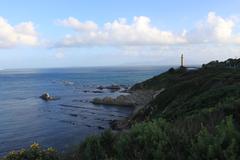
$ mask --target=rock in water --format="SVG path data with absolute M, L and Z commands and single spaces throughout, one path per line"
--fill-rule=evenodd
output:
M 106 129 L 104 127 L 100 126 L 98 126 L 98 129 L 101 130 Z
M 108 89 L 112 91 L 112 92 L 120 90 L 122 88 L 118 85 L 110 85 L 112 86 L 107 86 L 106 89 Z
M 106 89 L 109 90 L 113 92 L 118 91 L 122 88 L 121 87 L 120 85 L 112 85 L 108 86 L 99 86 L 95 89 L 102 90 Z M 122 86 L 123 86 L 123 85 L 122 84 Z
M 98 86 L 97 89 L 102 90 L 106 88 L 102 86 Z
M 95 90 L 91 92 L 95 93 L 103 93 L 103 91 L 99 90 Z
M 49 95 L 49 93 L 44 93 L 39 97 L 42 99 L 46 101 L 53 100 L 54 100 L 54 97 Z

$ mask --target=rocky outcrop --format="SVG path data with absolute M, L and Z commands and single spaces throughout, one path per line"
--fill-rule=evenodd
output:
M 91 101 L 93 104 L 100 105 L 111 105 L 124 106 L 128 106 L 135 107 L 135 112 L 147 104 L 155 97 L 163 91 L 165 90 L 151 91 L 153 90 L 145 90 L 143 91 L 136 91 L 129 93 L 131 94 L 125 95 L 121 95 L 115 98 L 109 97 L 99 98 L 95 98 Z
M 40 97 L 41 99 L 47 101 L 60 99 L 49 95 L 49 93 L 45 92 L 47 93 L 43 93 Z
M 116 85 L 112 84 L 114 85 L 104 86 L 99 86 L 95 89 L 101 90 L 105 90 L 103 89 L 110 90 L 112 92 L 121 91 L 119 90 L 124 90 L 128 89 L 128 86 L 124 85 Z
M 145 107 L 147 107 L 150 102 L 151 101 L 157 97 L 160 94 L 166 90 L 163 88 L 159 90 L 145 90 L 143 89 L 129 90 L 127 86 L 127 89 L 124 89 L 124 86 L 114 86 L 112 85 L 111 87 L 107 87 L 99 86 L 97 89 L 101 91 L 101 90 L 113 88 L 114 89 L 120 89 L 117 87 L 119 87 L 124 90 L 120 90 L 119 93 L 123 93 L 121 91 L 126 94 L 127 92 L 127 95 L 121 95 L 114 98 L 114 97 L 94 98 L 91 102 L 96 105 L 106 105 L 119 106 L 123 106 L 134 107 L 133 114 L 132 112 L 131 116 L 125 119 L 121 120 L 114 120 L 110 122 L 110 125 L 112 129 L 117 130 L 121 130 L 127 128 L 131 125 L 131 119 L 140 111 Z
M 103 91 L 99 90 L 96 90 L 92 91 L 92 93 L 103 93 Z
M 97 89 L 101 90 L 105 89 L 114 90 L 119 90 L 122 88 L 118 85 L 111 85 L 109 86 L 98 86 Z
M 154 91 L 150 90 L 146 90 L 136 91 L 132 92 L 131 95 L 127 95 L 133 99 L 135 104 L 134 106 L 134 110 L 132 114 L 128 118 L 121 120 L 114 120 L 110 122 L 110 125 L 112 129 L 116 130 L 120 130 L 128 128 L 132 125 L 131 123 L 133 118 L 143 109 L 149 106 L 147 105 L 160 94 L 165 91 L 164 87 L 163 89 Z
M 94 98 L 92 101 L 93 104 L 111 105 L 124 106 L 133 106 L 135 105 L 135 101 L 134 101 L 128 96 L 120 95 L 122 96 L 118 96 L 117 98 L 106 97 L 102 98 Z
M 94 90 L 83 90 L 84 93 L 99 93 L 114 92 L 127 93 L 129 92 L 128 88 L 129 90 L 129 87 L 125 85 L 115 85 L 103 86 L 101 85 L 95 88 L 97 89 Z

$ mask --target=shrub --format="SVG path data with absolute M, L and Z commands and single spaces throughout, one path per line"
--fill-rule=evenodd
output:
M 1 160 L 59 160 L 59 158 L 55 149 L 52 148 L 44 149 L 38 144 L 37 143 L 33 143 L 28 149 L 22 149 L 19 151 L 13 151 L 11 152 L 6 156 Z
M 134 126 L 128 131 L 115 136 L 111 132 L 106 133 L 99 137 L 93 137 L 87 140 L 84 144 L 85 144 L 81 151 L 82 159 L 86 160 L 101 159 L 133 160 L 137 159 L 148 160 L 173 160 L 175 159 L 184 160 L 188 159 L 193 160 L 215 159 L 226 160 L 235 160 L 240 159 L 240 133 L 235 125 L 232 116 L 229 116 L 218 125 L 216 126 L 214 130 L 210 131 L 202 125 L 202 129 L 194 137 L 190 137 L 177 126 L 162 119 L 155 120 L 151 122 L 145 122 Z
M 113 133 L 109 130 L 108 130 L 104 132 L 103 132 L 100 137 L 96 136 L 92 136 L 86 139 L 85 141 L 80 147 L 78 151 L 78 153 L 75 159 L 92 160 L 101 160 L 110 159 L 111 156 L 112 158 L 115 152 L 113 146 L 115 137 L 114 137 Z
M 240 140 L 240 133 L 236 128 L 233 121 L 232 116 L 228 116 L 225 121 L 224 119 L 216 128 L 215 133 L 210 133 L 204 126 L 202 129 L 197 136 L 197 137 L 192 143 L 191 155 L 191 159 L 218 159 L 235 160 L 240 159 L 240 152 L 239 148 Z
M 177 133 L 172 127 L 169 123 L 162 119 L 160 119 L 155 121 L 151 122 L 142 123 L 135 126 L 131 129 L 129 133 L 123 134 L 120 137 L 116 145 L 117 159 L 154 159 L 158 160 L 163 159 L 175 159 L 177 155 L 181 160 L 186 154 L 185 150 L 187 147 L 185 146 L 184 139 L 179 135 Z
M 100 139 L 96 136 L 92 136 L 88 138 L 87 138 L 85 142 L 81 147 L 85 148 L 84 149 L 84 153 L 82 155 L 82 159 L 87 160 L 99 160 L 104 159 L 104 152 L 102 146 L 101 148 Z

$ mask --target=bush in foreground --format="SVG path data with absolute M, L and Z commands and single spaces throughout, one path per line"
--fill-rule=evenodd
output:
M 240 132 L 234 124 L 233 116 L 229 116 L 215 127 L 214 131 L 210 131 L 203 126 L 199 133 L 192 138 L 187 135 L 171 123 L 169 123 L 162 119 L 156 120 L 152 122 L 145 122 L 135 126 L 128 132 L 114 135 L 110 133 L 106 133 L 99 137 L 95 136 L 87 139 L 81 146 L 77 152 L 79 156 L 75 159 L 94 160 L 116 159 L 119 160 L 134 160 L 138 159 L 147 160 L 172 160 L 176 159 L 183 160 L 201 160 L 206 159 L 235 160 L 240 159 L 240 150 L 239 146 L 240 142 Z
M 59 160 L 59 158 L 55 149 L 51 148 L 51 147 L 47 149 L 46 150 L 42 148 L 39 144 L 35 143 L 34 143 L 27 149 L 23 149 L 19 151 L 13 151 L 11 152 L 1 160 Z

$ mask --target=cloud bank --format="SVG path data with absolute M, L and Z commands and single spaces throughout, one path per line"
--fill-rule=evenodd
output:
M 62 20 L 58 20 L 58 24 L 72 28 L 77 32 L 73 35 L 66 35 L 61 41 L 57 43 L 57 46 L 66 47 L 96 46 L 110 45 L 117 46 L 131 46 L 154 45 L 160 45 L 179 44 L 186 43 L 185 37 L 181 34 L 175 34 L 169 31 L 165 31 L 153 26 L 149 17 L 140 16 L 138 17 L 134 17 L 132 23 L 127 23 L 126 19 L 122 18 L 112 21 L 114 22 L 109 22 L 105 23 L 103 27 L 99 28 L 94 22 L 90 21 L 85 22 L 81 22 L 75 18 L 71 17 L 67 19 Z
M 72 17 L 56 21 L 58 25 L 72 29 L 73 33 L 67 34 L 60 40 L 50 42 L 43 47 L 63 48 L 76 47 L 90 47 L 94 46 L 101 47 L 115 47 L 121 49 L 123 48 L 130 51 L 134 48 L 138 48 L 137 51 L 148 47 L 152 47 L 156 46 L 162 48 L 166 47 L 170 49 L 175 46 L 185 46 L 211 44 L 216 45 L 236 45 L 240 44 L 239 20 L 235 17 L 222 17 L 213 12 L 209 12 L 206 17 L 200 21 L 190 30 L 182 30 L 182 32 L 176 32 L 162 29 L 153 25 L 149 17 L 141 16 L 136 16 L 130 21 L 124 18 L 119 18 L 111 22 L 106 22 L 101 26 L 92 21 L 81 21 L 76 18 Z M 0 16 L 0 48 L 12 48 L 18 46 L 35 46 L 40 44 L 39 37 L 33 22 L 22 22 L 12 26 L 7 20 Z
M 34 24 L 31 22 L 23 22 L 18 24 L 14 26 L 8 23 L 8 21 L 2 17 L 0 17 L 0 48 L 11 48 L 16 46 L 19 45 L 34 46 L 38 44 L 38 35 L 35 28 Z
M 103 25 L 103 27 L 99 27 L 95 22 L 91 21 L 82 22 L 75 18 L 71 17 L 62 20 L 58 20 L 58 24 L 67 27 L 71 28 L 76 32 L 73 34 L 68 34 L 62 39 L 56 43 L 55 47 L 76 47 L 99 46 L 137 46 L 141 47 L 148 46 L 162 46 L 175 45 L 204 44 L 208 43 L 221 44 L 240 44 L 240 33 L 235 32 L 235 29 L 238 24 L 235 17 L 230 17 L 226 18 L 219 16 L 214 12 L 209 12 L 206 18 L 198 23 L 193 29 L 189 31 L 183 30 L 183 33 L 175 33 L 172 31 L 163 30 L 159 28 L 152 25 L 149 17 L 142 16 L 134 17 L 131 23 L 128 23 L 125 18 L 120 18 L 112 22 L 108 22 Z

